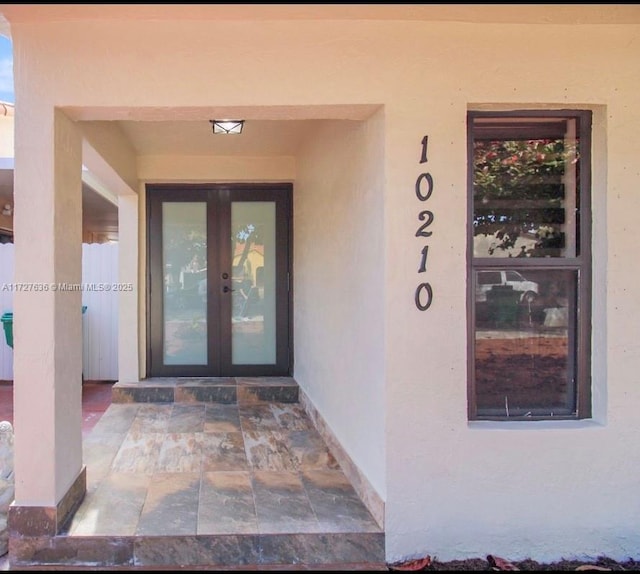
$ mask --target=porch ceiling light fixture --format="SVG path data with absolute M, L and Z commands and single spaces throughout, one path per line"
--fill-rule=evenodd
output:
M 240 134 L 243 128 L 244 120 L 210 120 L 214 134 Z

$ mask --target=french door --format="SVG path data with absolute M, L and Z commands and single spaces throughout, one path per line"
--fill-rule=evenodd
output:
M 206 185 L 147 185 L 148 241 L 148 368 L 150 376 L 281 376 L 290 374 L 290 251 L 291 185 L 233 184 Z

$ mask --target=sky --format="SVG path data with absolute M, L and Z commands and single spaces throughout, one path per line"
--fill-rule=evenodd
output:
M 13 54 L 11 40 L 0 33 L 0 101 L 15 104 L 13 81 Z

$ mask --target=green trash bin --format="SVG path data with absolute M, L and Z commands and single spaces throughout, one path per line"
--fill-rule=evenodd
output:
M 7 312 L 2 315 L 1 319 L 3 326 L 6 342 L 9 347 L 13 348 L 13 312 Z
M 503 327 L 516 326 L 518 321 L 519 303 L 521 293 L 509 285 L 500 286 L 496 285 L 487 292 L 487 300 L 490 316 L 496 327 Z

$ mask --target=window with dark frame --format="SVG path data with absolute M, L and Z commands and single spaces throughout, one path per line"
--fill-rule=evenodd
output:
M 591 112 L 582 110 L 468 112 L 468 140 L 469 230 L 468 234 L 469 366 L 468 415 L 470 420 L 533 420 L 590 418 L 591 414 L 590 340 L 591 336 L 591 173 Z

